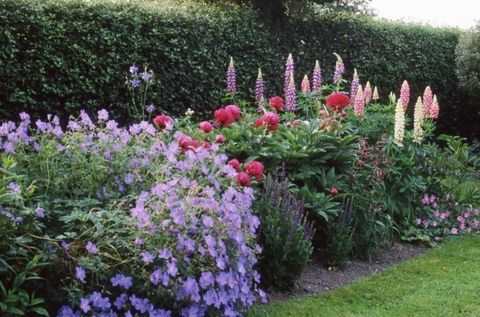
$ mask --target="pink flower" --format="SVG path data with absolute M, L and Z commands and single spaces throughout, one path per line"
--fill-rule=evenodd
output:
M 173 121 L 171 117 L 164 115 L 158 115 L 153 119 L 153 123 L 161 129 L 166 129 L 170 130 L 173 126 Z
M 204 121 L 199 124 L 199 126 L 200 130 L 204 133 L 211 133 L 209 132 L 213 131 L 213 126 L 210 122 L 206 121 Z
M 283 111 L 284 103 L 282 98 L 278 96 L 275 96 L 269 99 L 269 104 L 272 109 L 278 111 Z
M 332 187 L 329 192 L 331 193 L 329 194 L 336 195 L 340 192 L 339 191 L 337 188 L 333 187 Z
M 410 97 L 410 88 L 408 83 L 405 79 L 401 87 L 400 95 L 400 99 L 404 108 L 405 112 L 407 110 Z
M 303 93 L 308 94 L 312 93 L 311 92 L 310 83 L 307 75 L 305 75 L 301 83 L 301 88 Z
M 236 175 L 237 182 L 240 186 L 249 187 L 250 185 L 250 178 L 248 174 L 244 172 L 241 172 Z
M 218 126 L 229 127 L 235 120 L 231 112 L 223 108 L 220 108 L 214 112 L 214 116 L 216 120 L 215 124 Z
M 257 178 L 257 180 L 262 180 L 263 176 L 264 169 L 264 165 L 261 163 L 257 161 L 251 161 L 246 164 L 246 171 L 248 174 L 253 176 Z
M 238 106 L 231 104 L 233 105 L 227 105 L 225 108 L 225 110 L 229 111 L 231 114 L 235 121 L 241 121 L 241 110 Z
M 427 86 L 424 92 L 423 97 L 423 105 L 424 115 L 428 117 L 430 117 L 431 107 L 433 102 L 433 98 L 432 91 L 430 87 L 431 86 Z
M 458 229 L 454 227 L 454 228 L 451 229 L 451 233 L 454 235 L 457 235 L 458 233 Z
M 229 161 L 228 164 L 234 168 L 237 172 L 241 171 L 241 166 L 240 162 L 237 159 L 233 159 Z
M 223 135 L 219 134 L 220 135 L 216 135 L 215 138 L 215 142 L 218 143 L 223 143 L 227 140 L 226 139 Z

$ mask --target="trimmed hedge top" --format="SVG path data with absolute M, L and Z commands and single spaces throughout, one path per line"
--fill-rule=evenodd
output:
M 235 59 L 239 89 L 246 98 L 253 100 L 254 84 L 258 66 L 262 68 L 266 82 L 268 94 L 281 94 L 283 83 L 283 62 L 290 51 L 293 55 L 296 65 L 296 83 L 300 82 L 305 73 L 310 74 L 316 59 L 319 59 L 326 79 L 331 81 L 335 59 L 333 52 L 339 53 L 345 60 L 348 78 L 357 67 L 363 84 L 368 80 L 379 87 L 381 96 L 385 98 L 391 90 L 397 93 L 403 80 L 409 80 L 413 98 L 429 84 L 438 95 L 441 108 L 441 130 L 467 134 L 461 113 L 455 68 L 455 49 L 460 31 L 454 29 L 436 28 L 414 25 L 389 23 L 362 16 L 332 15 L 307 15 L 291 18 L 281 25 L 271 25 L 252 10 L 238 6 L 220 7 L 199 5 L 182 7 L 171 10 L 158 5 L 95 3 L 88 3 L 78 0 L 66 1 L 0 0 L 0 64 L 0 114 L 10 117 L 22 110 L 38 115 L 50 112 L 65 116 L 81 108 L 92 110 L 107 107 L 120 119 L 128 120 L 126 106 L 130 99 L 124 84 L 129 65 L 148 66 L 156 73 L 156 84 L 151 95 L 151 101 L 169 114 L 181 114 L 189 107 L 201 114 L 208 114 L 219 105 L 225 84 L 225 73 L 230 55 Z

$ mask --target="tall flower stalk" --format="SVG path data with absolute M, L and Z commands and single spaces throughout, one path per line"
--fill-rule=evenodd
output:
M 323 81 L 322 73 L 319 62 L 317 59 L 315 65 L 313 72 L 312 85 L 312 89 L 314 93 L 320 92 L 320 88 Z
M 309 75 L 305 75 L 302 81 L 301 86 L 302 92 L 306 94 L 310 94 L 311 93 L 310 82 L 308 76 Z
M 377 86 L 375 86 L 374 89 L 372 97 L 372 100 L 376 101 L 380 99 L 380 98 Z
M 234 65 L 233 57 L 230 57 L 230 62 L 227 71 L 227 90 L 228 92 L 233 94 L 236 93 L 237 89 L 236 84 L 236 73 Z
M 365 99 L 363 90 L 361 85 L 359 85 L 357 91 L 356 95 L 354 98 L 354 112 L 356 116 L 363 116 L 365 111 Z
M 255 98 L 257 101 L 261 101 L 263 99 L 264 95 L 264 82 L 262 72 L 260 68 L 258 70 L 258 74 L 255 87 Z
M 285 68 L 284 83 L 284 88 L 285 98 L 287 98 L 287 93 L 289 89 L 290 82 L 294 75 L 294 63 L 293 58 L 291 53 L 290 53 L 287 59 Z
M 371 85 L 369 81 L 368 80 L 365 86 L 364 93 L 365 103 L 368 104 L 372 98 L 372 90 Z
M 290 77 L 290 82 L 287 89 L 285 98 L 286 102 L 285 107 L 287 111 L 294 112 L 296 109 L 296 90 L 293 76 Z
M 421 98 L 419 96 L 415 105 L 414 114 L 414 126 L 413 137 L 413 141 L 420 144 L 423 137 L 423 120 L 424 122 L 423 104 Z
M 351 82 L 350 97 L 350 101 L 351 99 L 352 103 L 355 103 L 356 98 L 358 89 L 359 89 L 360 82 L 358 74 L 356 68 L 354 70 L 353 78 Z
M 425 116 L 430 117 L 431 107 L 432 107 L 433 99 L 432 91 L 430 87 L 431 86 L 427 86 L 424 92 L 423 97 L 423 105 L 424 115 L 427 115 Z
M 407 110 L 409 102 L 410 96 L 410 88 L 408 83 L 405 79 L 404 82 L 402 84 L 400 92 L 400 100 L 401 100 L 405 111 Z
M 333 79 L 333 83 L 338 85 L 341 81 L 342 76 L 345 71 L 345 67 L 342 59 L 341 56 L 336 53 L 334 53 L 337 59 L 334 74 Z
M 438 102 L 437 97 L 438 96 L 434 95 L 431 108 L 430 109 L 429 117 L 433 119 L 437 119 L 439 115 L 439 106 Z
M 403 146 L 404 133 L 405 119 L 405 113 L 402 101 L 399 98 L 395 109 L 395 114 L 394 135 L 394 143 L 401 147 Z

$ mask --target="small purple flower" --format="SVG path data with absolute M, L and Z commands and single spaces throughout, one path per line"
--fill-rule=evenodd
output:
M 75 275 L 77 280 L 78 280 L 83 283 L 85 283 L 86 274 L 84 268 L 80 266 L 77 266 L 76 269 L 76 273 Z
M 140 237 L 136 237 L 134 244 L 137 246 L 141 246 L 144 245 L 145 241 L 141 238 Z
M 154 109 L 155 111 L 155 106 L 152 104 L 148 104 L 150 105 L 146 105 L 145 108 L 148 113 L 153 113 Z
M 133 174 L 129 173 L 124 177 L 125 184 L 129 185 L 133 183 L 135 178 Z
M 146 265 L 150 264 L 154 262 L 154 256 L 150 253 L 146 251 L 142 251 L 140 255 L 142 256 L 142 260 Z
M 91 308 L 89 304 L 90 304 L 90 300 L 87 298 L 81 298 L 80 303 L 80 309 L 85 313 L 89 312 Z
M 102 121 L 108 121 L 109 117 L 108 111 L 104 109 L 102 109 L 98 111 L 98 119 Z
M 113 286 L 119 286 L 127 290 L 132 287 L 133 284 L 132 279 L 131 277 L 123 275 L 124 274 L 116 274 L 115 276 L 111 278 L 112 287 Z
M 132 88 L 137 88 L 139 87 L 141 82 L 140 81 L 138 78 L 134 78 L 131 80 L 130 81 Z
M 119 310 L 121 310 L 124 305 L 125 305 L 128 300 L 128 296 L 125 294 L 120 294 L 122 295 L 118 296 L 114 302 L 114 306 Z
M 45 211 L 42 207 L 38 206 L 35 211 L 35 216 L 40 219 L 44 218 L 45 216 Z
M 130 65 L 129 71 L 131 74 L 135 74 L 138 73 L 138 69 L 139 70 L 137 66 L 133 65 L 131 67 Z
M 19 194 L 21 190 L 19 185 L 13 182 L 10 182 L 7 186 L 7 187 L 11 192 L 15 194 Z
M 451 229 L 451 233 L 454 235 L 457 235 L 458 233 L 458 229 L 454 227 L 454 228 Z
M 86 250 L 91 254 L 95 254 L 98 253 L 98 250 L 95 244 L 94 244 L 90 241 L 88 241 L 86 246 Z
M 62 249 L 66 250 L 70 249 L 70 244 L 67 242 L 66 241 L 62 241 L 61 244 Z
M 146 70 L 140 74 L 142 79 L 145 81 L 148 81 L 153 77 L 153 73 L 151 72 L 147 72 Z

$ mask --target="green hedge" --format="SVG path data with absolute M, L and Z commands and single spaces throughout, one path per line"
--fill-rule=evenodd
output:
M 411 83 L 413 93 L 418 94 L 428 83 L 438 95 L 442 108 L 441 125 L 446 132 L 470 133 L 462 123 L 463 117 L 455 72 L 455 49 L 460 31 L 374 21 L 367 17 L 322 15 L 290 18 L 279 25 L 271 25 L 250 9 L 233 6 L 226 8 L 201 6 L 167 9 L 153 5 L 115 4 L 102 2 L 88 3 L 76 0 L 0 0 L 0 114 L 10 118 L 23 109 L 36 115 L 51 112 L 67 115 L 82 107 L 91 110 L 106 107 L 113 111 L 117 117 L 126 119 L 125 104 L 130 100 L 124 85 L 126 72 L 130 64 L 149 65 L 157 75 L 158 80 L 152 101 L 172 114 L 182 113 L 189 107 L 202 114 L 210 113 L 219 103 L 225 83 L 224 76 L 230 54 L 235 58 L 239 88 L 247 98 L 252 98 L 257 67 L 261 67 L 264 72 L 269 94 L 282 94 L 284 60 L 289 52 L 293 53 L 297 68 L 297 82 L 313 67 L 315 59 L 320 59 L 326 78 L 331 78 L 336 52 L 343 56 L 349 77 L 354 65 L 359 71 L 361 78 L 379 86 L 382 96 L 386 97 L 391 90 L 397 91 L 405 78 Z

